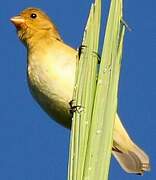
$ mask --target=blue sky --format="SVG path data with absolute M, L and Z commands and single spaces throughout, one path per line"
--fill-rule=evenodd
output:
M 54 1 L 42 0 L 38 1 L 32 0 L 13 0 L 15 1 L 5 0 L 0 7 L 0 22 L 1 26 L 0 31 L 0 58 L 1 64 L 0 69 L 0 80 L 1 84 L 0 93 L 0 158 L 0 179 L 5 180 L 50 180 L 54 179 L 61 180 L 65 180 L 67 173 L 68 150 L 69 140 L 69 131 L 58 125 L 46 115 L 32 98 L 29 92 L 26 80 L 26 50 L 18 39 L 13 26 L 9 21 L 10 17 L 18 14 L 23 9 L 30 6 L 38 7 L 44 10 L 53 20 L 56 24 L 65 42 L 74 47 L 78 47 L 80 44 L 90 5 L 91 0 L 72 0 L 64 1 L 60 0 Z M 147 173 L 142 177 L 128 174 L 123 171 L 118 165 L 116 161 L 112 158 L 110 174 L 110 180 L 116 179 L 133 180 L 141 179 L 144 180 L 154 180 L 156 176 L 156 120 L 155 116 L 156 102 L 156 73 L 155 69 L 156 65 L 156 18 L 155 14 L 156 4 L 155 0 L 146 1 L 144 0 L 124 0 L 124 9 L 125 19 L 133 31 L 126 33 L 123 59 L 119 92 L 119 113 L 127 129 L 131 136 L 149 155 L 151 160 L 152 168 L 151 172 Z M 108 0 L 104 0 L 104 6 L 108 11 Z M 103 16 L 106 17 L 106 11 L 104 10 Z

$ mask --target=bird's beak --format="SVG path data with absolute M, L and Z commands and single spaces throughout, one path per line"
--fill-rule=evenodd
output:
M 21 26 L 26 23 L 25 22 L 25 21 L 23 17 L 21 16 L 15 16 L 10 19 L 10 20 L 16 27 L 17 28 L 23 27 Z

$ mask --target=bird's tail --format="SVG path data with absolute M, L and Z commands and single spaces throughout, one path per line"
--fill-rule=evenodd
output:
M 130 138 L 128 134 L 124 128 L 117 114 L 115 121 L 114 129 L 113 142 L 113 154 L 119 163 L 120 165 L 126 172 L 131 173 L 135 173 L 139 175 L 142 175 L 145 171 L 149 171 L 150 170 L 150 166 L 149 159 L 148 155 L 135 144 L 133 142 Z

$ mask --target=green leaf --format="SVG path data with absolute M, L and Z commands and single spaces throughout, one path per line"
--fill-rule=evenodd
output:
M 94 5 L 92 4 L 87 24 L 85 29 L 80 59 L 77 58 L 77 65 L 75 85 L 73 98 L 75 101 L 75 105 L 80 106 L 81 111 L 76 111 L 73 118 L 72 127 L 70 149 L 68 175 L 68 180 L 107 180 L 108 178 L 109 169 L 112 147 L 112 139 L 114 120 L 117 108 L 117 99 L 118 85 L 122 52 L 123 41 L 125 29 L 124 25 L 122 23 L 122 0 L 112 0 L 111 2 L 109 15 L 106 28 L 105 37 L 100 66 L 100 69 L 98 66 L 98 55 L 99 37 L 101 17 L 101 0 L 96 0 Z

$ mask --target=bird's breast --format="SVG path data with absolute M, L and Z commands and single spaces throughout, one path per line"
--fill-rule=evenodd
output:
M 55 120 L 68 127 L 70 123 L 70 118 L 71 120 L 69 109 L 69 103 L 72 99 L 73 90 L 74 86 L 75 72 L 75 65 L 74 61 L 60 54 L 50 53 L 50 54 L 35 56 L 34 54 L 29 56 L 28 65 L 28 78 L 29 86 L 33 96 L 45 111 L 52 117 L 54 117 Z

